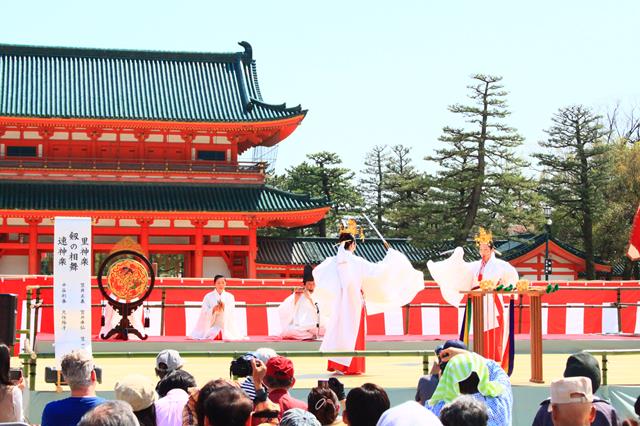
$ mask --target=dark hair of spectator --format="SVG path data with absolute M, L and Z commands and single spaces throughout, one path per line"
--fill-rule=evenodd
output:
M 157 389 L 158 394 L 161 398 L 165 396 L 170 390 L 175 389 L 181 389 L 187 392 L 189 388 L 196 386 L 196 382 L 193 376 L 189 373 L 183 370 L 174 370 L 163 378 L 158 384 Z
M 338 415 L 340 405 L 337 396 L 332 390 L 327 388 L 316 387 L 311 389 L 307 399 L 308 407 L 308 411 L 314 415 L 322 425 L 330 425 L 335 421 Z
M 11 385 L 11 382 L 9 378 L 10 362 L 10 352 L 8 347 L 4 344 L 0 344 L 0 385 Z
M 485 406 L 482 402 L 471 397 L 460 397 L 450 403 L 445 405 L 440 412 L 440 420 L 444 426 L 486 426 L 488 421 L 488 414 Z
M 217 275 L 215 275 L 214 278 L 214 285 L 219 279 L 224 278 L 224 276 L 219 274 Z
M 474 394 L 479 392 L 478 388 L 479 382 L 479 378 L 476 372 L 472 372 L 469 377 L 458 383 L 460 392 L 462 394 Z
M 640 398 L 639 396 L 635 402 L 634 406 L 634 410 L 636 414 L 636 415 L 640 416 Z
M 156 426 L 156 419 L 155 404 L 151 404 L 150 406 L 145 409 L 137 411 L 133 411 L 140 424 L 140 426 Z
M 344 245 L 344 247 L 347 251 L 353 245 L 355 245 L 356 241 L 355 237 L 352 234 L 348 233 L 341 233 L 339 236 L 339 243 L 341 243 L 344 241 L 346 241 Z
M 224 387 L 231 387 L 231 385 L 223 379 L 216 379 L 208 382 L 199 390 L 195 406 L 195 411 L 197 420 L 199 425 L 205 425 L 205 403 L 209 395 L 215 392 Z
M 350 426 L 375 426 L 379 419 L 386 410 L 390 408 L 390 402 L 386 391 L 381 387 L 375 384 L 370 383 L 366 383 L 361 386 L 353 389 L 347 394 L 345 410 Z
M 207 397 L 204 403 L 205 413 L 206 418 L 211 426 L 245 426 L 253 408 L 253 404 L 246 396 L 242 390 L 231 386 L 218 388 Z

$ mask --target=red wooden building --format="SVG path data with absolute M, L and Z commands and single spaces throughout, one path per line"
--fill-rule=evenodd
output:
M 244 51 L 232 53 L 189 53 L 37 47 L 0 45 L 0 275 L 50 273 L 54 216 L 89 216 L 93 218 L 93 250 L 97 263 L 119 239 L 131 235 L 169 275 L 200 277 L 220 272 L 235 277 L 256 277 L 257 231 L 260 227 L 279 226 L 291 227 L 312 224 L 323 218 L 329 207 L 325 201 L 279 191 L 264 184 L 264 164 L 238 162 L 238 155 L 255 146 L 274 146 L 292 133 L 305 117 L 306 109 L 266 103 L 262 98 L 250 44 L 241 42 Z

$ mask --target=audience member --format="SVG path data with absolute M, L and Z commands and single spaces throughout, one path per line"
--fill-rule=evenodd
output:
M 173 371 L 183 368 L 184 363 L 178 351 L 171 349 L 167 349 L 160 351 L 156 358 L 156 362 L 155 373 L 160 380 Z M 158 390 L 156 385 L 156 391 Z
M 423 406 L 414 401 L 409 401 L 389 409 L 383 413 L 376 425 L 379 426 L 437 426 L 442 424 L 438 418 Z
M 316 418 L 314 415 L 309 412 L 299 408 L 292 408 L 285 412 L 280 422 L 280 426 L 321 426 L 320 422 Z
M 295 385 L 294 368 L 292 361 L 289 359 L 281 356 L 277 356 L 269 359 L 266 366 L 266 374 L 264 378 L 264 385 L 269 389 L 268 396 L 271 401 L 280 405 L 280 411 L 281 415 L 288 410 L 292 408 L 300 408 L 307 411 L 307 403 L 292 397 L 289 393 L 289 389 Z
M 486 407 L 484 403 L 469 396 L 460 396 L 450 403 L 445 405 L 440 412 L 440 420 L 444 426 L 486 426 L 488 421 L 488 415 Z
M 420 378 L 417 387 L 415 399 L 419 404 L 424 405 L 431 397 L 437 387 L 441 373 L 447 363 L 440 358 L 441 353 L 444 349 L 453 348 L 457 348 L 467 350 L 467 346 L 461 340 L 447 340 L 444 344 L 439 346 L 435 349 L 435 353 L 438 359 L 433 365 L 429 375 L 425 375 Z
M 189 399 L 189 389 L 196 386 L 195 380 L 191 374 L 183 370 L 175 370 L 163 378 L 158 385 L 158 392 L 162 398 L 155 402 L 156 422 L 158 426 L 178 426 L 182 425 L 182 416 L 183 410 Z
M 316 387 L 311 389 L 307 399 L 308 411 L 316 417 L 322 426 L 331 425 L 344 425 L 344 423 L 339 415 L 340 411 L 340 403 L 335 393 L 328 387 Z
M 97 406 L 84 414 L 77 425 L 78 426 L 138 426 L 140 425 L 130 405 L 123 401 L 107 401 Z
M 259 360 L 265 365 L 266 365 L 269 359 L 273 357 L 277 356 L 276 351 L 270 348 L 259 348 L 255 351 L 249 353 Z M 252 376 L 247 376 L 240 386 L 245 393 L 246 393 L 250 400 L 253 400 L 255 397 L 255 388 L 253 378 Z
M 595 408 L 592 403 L 593 397 L 590 378 L 585 377 L 570 377 L 553 381 L 550 386 L 551 390 L 551 415 L 554 426 L 589 426 L 595 418 Z
M 565 370 L 563 375 L 565 378 L 572 377 L 585 377 L 590 378 L 593 394 L 599 389 L 601 382 L 601 371 L 597 359 L 587 352 L 580 352 L 570 356 L 567 360 Z M 616 426 L 619 422 L 618 415 L 615 409 L 608 401 L 594 396 L 593 405 L 596 410 L 596 416 L 593 425 L 598 426 Z M 549 409 L 550 399 L 547 399 L 541 403 L 531 426 L 553 426 L 550 410 Z
M 24 419 L 22 400 L 22 391 L 20 387 L 24 385 L 24 380 L 21 378 L 18 385 L 10 380 L 10 359 L 11 357 L 9 348 L 4 344 L 0 344 L 0 422 L 18 422 Z
M 640 426 L 640 422 L 637 420 L 640 419 L 640 397 L 638 397 L 634 405 L 634 410 L 637 417 L 635 418 L 631 418 L 627 419 L 622 422 L 622 426 Z
M 339 381 L 336 377 L 329 377 L 328 382 L 329 388 L 335 393 L 340 403 L 340 408 L 344 411 L 346 402 L 346 397 L 344 389 L 344 384 Z
M 209 395 L 222 387 L 229 386 L 238 387 L 237 383 L 224 379 L 218 379 L 207 382 L 201 389 L 193 389 L 190 393 L 188 401 L 183 410 L 183 426 L 203 426 L 205 423 L 205 414 L 204 403 Z
M 92 358 L 85 350 L 78 350 L 64 356 L 61 362 L 61 373 L 64 379 L 69 386 L 71 391 L 71 396 L 64 399 L 48 403 L 45 407 L 42 416 L 42 426 L 76 426 L 84 414 L 105 401 L 103 398 L 97 397 L 95 393 L 96 379 L 96 375 Z
M 443 371 L 437 388 L 433 396 L 428 402 L 428 408 L 438 416 L 444 405 L 451 402 L 461 395 L 467 394 L 485 403 L 489 419 L 487 425 L 496 426 L 510 425 L 512 421 L 513 398 L 509 378 L 502 368 L 494 360 L 488 360 L 474 353 L 451 348 L 442 351 L 442 359 L 448 363 Z
M 141 426 L 156 426 L 156 422 L 155 403 L 158 398 L 153 382 L 148 377 L 138 374 L 132 374 L 118 381 L 115 386 L 115 399 L 124 401 L 130 404 Z
M 245 426 L 251 414 L 253 406 L 251 402 L 239 387 L 231 386 L 222 386 L 209 394 L 204 402 L 204 409 L 206 421 L 205 425 L 212 426 Z
M 343 420 L 345 424 L 356 426 L 375 426 L 383 413 L 390 408 L 390 402 L 387 394 L 383 388 L 375 384 L 370 383 L 366 383 L 361 386 L 351 389 L 347 395 L 346 400 L 346 407 L 343 413 Z

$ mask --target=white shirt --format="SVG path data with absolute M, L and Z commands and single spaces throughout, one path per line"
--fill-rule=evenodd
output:
M 156 418 L 156 426 L 182 426 L 182 414 L 189 397 L 188 393 L 181 389 L 173 389 L 168 392 L 166 396 L 155 402 Z

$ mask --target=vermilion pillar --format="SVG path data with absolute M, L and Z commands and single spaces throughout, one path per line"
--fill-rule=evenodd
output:
M 155 220 L 148 218 L 142 218 L 140 219 L 136 219 L 136 221 L 140 226 L 139 243 L 143 250 L 146 256 L 150 256 L 149 249 L 149 226 Z
M 258 222 L 253 218 L 245 221 L 249 228 L 248 243 L 249 241 L 248 264 L 247 273 L 249 278 L 256 278 L 257 275 L 256 270 L 257 246 L 257 230 Z
M 28 222 L 29 228 L 29 252 L 28 273 L 31 275 L 35 275 L 39 274 L 40 270 L 40 260 L 38 254 L 37 246 L 38 242 L 38 224 L 43 220 L 40 218 L 35 218 L 31 217 L 26 219 L 27 224 Z
M 194 258 L 193 271 L 194 277 L 203 277 L 203 235 L 204 225 L 208 222 L 205 220 L 191 220 L 191 223 L 195 226 L 194 245 Z

